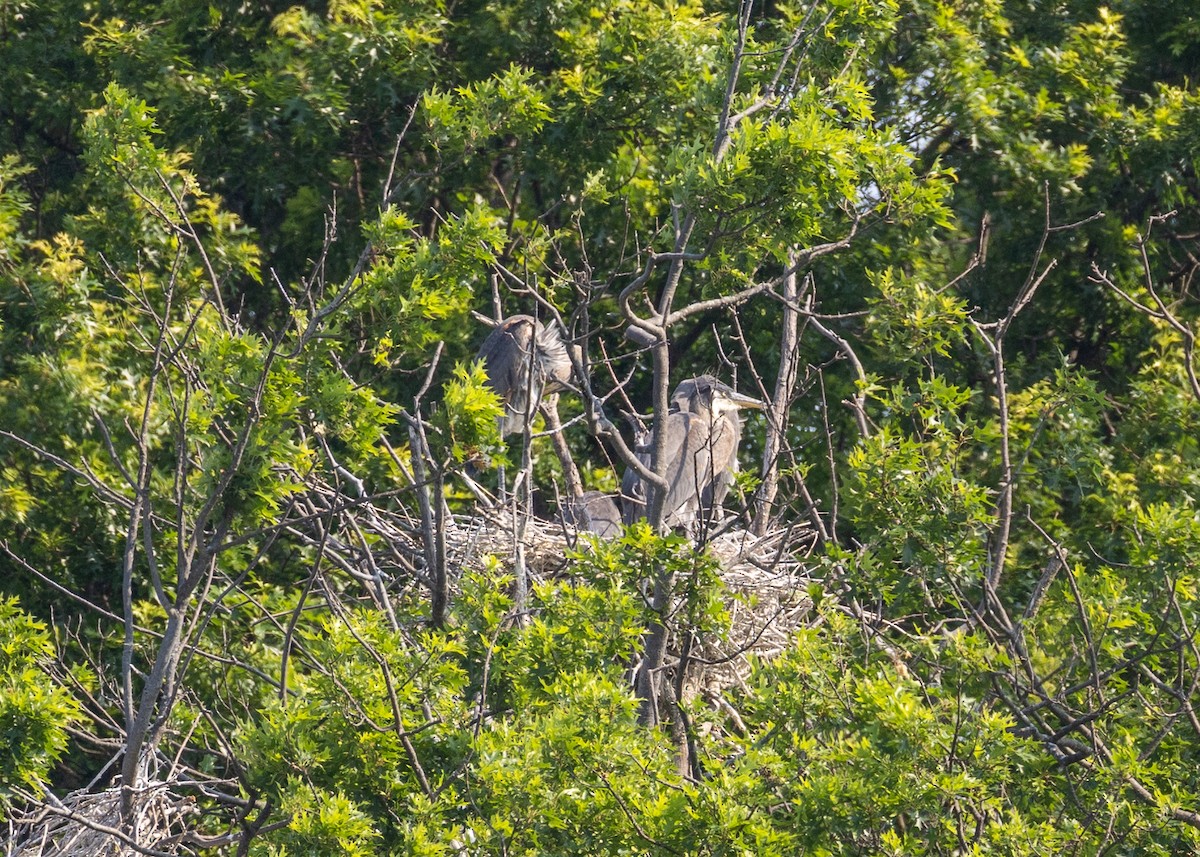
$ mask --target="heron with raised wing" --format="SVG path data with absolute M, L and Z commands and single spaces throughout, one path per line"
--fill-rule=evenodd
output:
M 545 324 L 527 315 L 514 315 L 503 320 L 493 328 L 479 349 L 477 359 L 483 359 L 489 385 L 502 400 L 505 415 L 499 421 L 502 436 L 520 433 L 531 423 L 543 396 L 569 388 L 572 372 L 571 359 L 557 324 Z
M 741 430 L 739 410 L 745 408 L 761 410 L 765 407 L 760 400 L 741 394 L 709 374 L 682 381 L 671 395 L 670 411 L 664 419 L 662 429 L 666 434 L 664 475 L 667 481 L 662 520 L 666 527 L 682 527 L 694 536 L 703 530 L 730 491 L 738 468 L 737 456 Z M 646 516 L 647 487 L 643 479 L 631 468 L 626 471 L 622 483 L 622 514 L 626 525 Z M 635 451 L 641 461 L 651 467 L 652 439 L 645 438 Z

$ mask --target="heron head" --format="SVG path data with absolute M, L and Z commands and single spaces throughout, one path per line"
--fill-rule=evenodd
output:
M 694 378 L 686 379 L 678 385 L 671 398 L 672 406 L 681 411 L 697 413 L 707 411 L 715 415 L 731 412 L 743 408 L 763 410 L 765 406 L 762 401 L 740 393 L 728 385 L 709 375 L 702 375 Z

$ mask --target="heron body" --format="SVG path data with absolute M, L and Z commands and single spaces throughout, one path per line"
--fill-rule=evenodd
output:
M 476 359 L 483 359 L 489 385 L 502 400 L 505 412 L 499 423 L 502 436 L 521 433 L 532 419 L 544 395 L 566 389 L 571 379 L 571 361 L 565 344 L 557 326 L 543 324 L 529 315 L 514 315 L 503 320 L 493 329 L 480 347 Z
M 588 532 L 604 538 L 616 538 L 621 535 L 622 517 L 617 504 L 611 496 L 598 491 L 587 491 L 581 495 L 565 501 L 560 513 L 563 522 L 573 526 L 580 532 Z
M 762 402 L 739 393 L 711 376 L 704 375 L 682 381 L 671 396 L 671 410 L 662 422 L 667 442 L 663 451 L 667 484 L 662 520 L 666 527 L 682 527 L 695 534 L 722 504 L 732 485 L 738 468 L 737 455 L 741 428 L 738 410 L 742 408 L 762 409 Z M 622 483 L 623 518 L 628 524 L 646 515 L 647 487 L 636 471 L 628 469 Z M 652 441 L 644 440 L 635 451 L 644 464 L 651 466 Z

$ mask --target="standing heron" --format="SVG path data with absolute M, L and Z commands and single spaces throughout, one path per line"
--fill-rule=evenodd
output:
M 525 433 L 540 405 L 545 415 L 550 440 L 561 463 L 570 498 L 583 495 L 581 479 L 563 434 L 557 407 L 557 393 L 571 388 L 572 361 L 559 324 L 545 324 L 528 315 L 513 315 L 498 323 L 480 347 L 477 358 L 483 361 L 489 387 L 499 396 L 504 408 L 499 424 L 501 437 Z M 532 466 L 530 445 L 525 443 L 522 454 L 522 465 L 513 490 L 524 480 L 526 504 L 532 504 L 532 487 L 529 483 Z M 502 501 L 507 492 L 502 464 L 499 469 L 499 488 Z
M 500 421 L 501 436 L 522 433 L 531 421 L 544 395 L 568 389 L 572 372 L 570 357 L 557 325 L 546 325 L 528 315 L 514 315 L 503 320 L 492 330 L 480 348 L 476 358 L 484 361 L 488 384 L 499 396 L 504 406 L 504 415 Z
M 738 468 L 737 455 L 741 429 L 738 410 L 742 408 L 764 409 L 762 401 L 741 394 L 709 374 L 682 381 L 671 396 L 671 410 L 664 420 L 662 429 L 666 434 L 664 474 L 667 482 L 662 521 L 666 527 L 683 527 L 694 535 L 720 506 L 732 485 Z M 627 469 L 622 482 L 622 512 L 626 525 L 646 515 L 647 487 L 634 469 Z M 647 439 L 639 444 L 636 453 L 642 462 L 651 466 L 652 441 Z
M 555 393 L 569 388 L 572 371 L 571 358 L 558 326 L 545 324 L 528 315 L 513 315 L 499 322 L 483 342 L 476 357 L 484 363 L 488 384 L 501 400 L 505 411 L 498 421 L 501 437 L 516 434 L 524 435 L 521 468 L 513 484 L 514 513 L 521 500 L 526 510 L 531 509 L 533 496 L 532 475 L 533 461 L 527 432 L 545 394 L 552 396 L 545 409 L 553 426 L 558 426 Z M 519 616 L 524 612 L 530 578 L 525 563 L 523 536 L 528 516 L 514 514 L 512 536 L 515 550 L 514 577 L 514 605 Z M 502 463 L 498 473 L 498 486 L 501 503 L 505 502 L 507 487 Z M 563 464 L 575 470 L 569 456 Z

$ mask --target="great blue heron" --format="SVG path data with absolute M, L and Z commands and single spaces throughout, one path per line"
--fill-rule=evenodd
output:
M 716 508 L 720 507 L 732 484 L 737 470 L 737 452 L 740 439 L 739 408 L 763 409 L 763 402 L 739 393 L 709 374 L 682 381 L 671 396 L 671 409 L 664 422 L 667 491 L 663 508 L 663 523 L 669 527 L 682 527 L 695 534 Z M 646 484 L 631 467 L 622 480 L 622 513 L 626 524 L 645 516 L 647 495 Z M 651 462 L 652 439 L 641 441 L 636 451 L 640 460 L 649 466 Z
M 563 522 L 574 527 L 580 532 L 588 532 L 603 538 L 616 538 L 621 535 L 622 517 L 617 504 L 611 496 L 595 490 L 585 492 L 579 496 L 563 500 L 560 517 Z
M 476 358 L 484 361 L 488 384 L 502 400 L 506 412 L 499 423 L 502 436 L 521 433 L 532 419 L 544 395 L 566 389 L 572 374 L 570 357 L 557 325 L 547 325 L 527 315 L 514 315 L 503 320 L 493 329 L 480 348 Z

